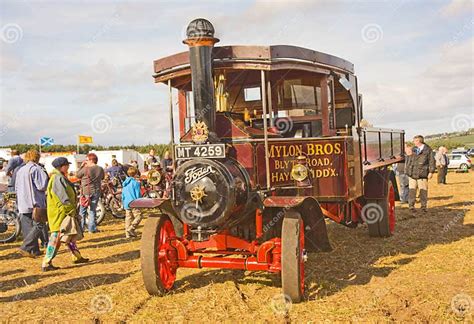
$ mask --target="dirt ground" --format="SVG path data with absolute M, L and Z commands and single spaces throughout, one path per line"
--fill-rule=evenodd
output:
M 130 322 L 143 321 L 202 322 L 212 321 L 305 322 L 339 321 L 362 322 L 400 321 L 432 322 L 446 320 L 472 322 L 474 311 L 474 171 L 467 174 L 448 173 L 448 185 L 437 185 L 434 179 L 430 181 L 429 214 L 410 215 L 406 205 L 397 205 L 397 226 L 395 236 L 385 239 L 369 238 L 365 225 L 353 230 L 331 222 L 328 228 L 334 251 L 327 253 L 311 253 L 306 268 L 307 293 L 305 302 L 291 305 L 282 303 L 279 276 L 271 274 L 221 270 L 205 270 L 179 269 L 174 291 L 165 297 L 150 297 L 146 292 L 141 279 L 139 256 L 140 240 L 127 242 L 122 231 L 123 223 L 108 216 L 98 235 L 86 234 L 86 239 L 78 243 L 83 255 L 92 259 L 90 264 L 72 265 L 69 253 L 63 246 L 54 263 L 62 269 L 44 274 L 40 270 L 41 259 L 21 258 L 17 251 L 19 243 L 0 245 L 0 320 L 10 322 L 33 320 Z

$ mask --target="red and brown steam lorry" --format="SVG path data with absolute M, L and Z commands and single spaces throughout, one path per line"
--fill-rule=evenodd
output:
M 154 81 L 169 86 L 169 101 L 170 131 L 174 168 L 170 198 L 144 198 L 133 201 L 131 207 L 153 209 L 145 225 L 141 242 L 141 265 L 145 287 L 150 294 L 162 295 L 172 289 L 179 268 L 213 268 L 272 272 L 281 276 L 282 290 L 293 302 L 299 302 L 304 297 L 306 252 L 331 250 L 326 228 L 326 218 L 351 228 L 366 222 L 370 236 L 385 237 L 393 233 L 395 225 L 395 203 L 398 193 L 391 165 L 404 160 L 404 130 L 364 127 L 362 101 L 352 63 L 337 57 L 301 47 L 281 45 L 273 46 L 214 46 L 220 39 L 214 38 L 214 26 L 206 19 L 195 19 L 189 24 L 184 42 L 190 50 L 154 61 Z M 178 117 L 179 139 L 175 139 L 174 111 Z

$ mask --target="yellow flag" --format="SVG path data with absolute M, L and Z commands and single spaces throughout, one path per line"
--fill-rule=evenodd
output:
M 91 136 L 85 136 L 79 135 L 79 144 L 89 144 L 93 143 L 93 140 Z

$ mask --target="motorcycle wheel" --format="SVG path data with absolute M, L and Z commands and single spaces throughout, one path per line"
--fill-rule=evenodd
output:
M 96 225 L 99 225 L 103 220 L 105 218 L 106 210 L 104 202 L 100 199 L 97 206 L 96 211 Z M 88 208 L 88 211 L 85 217 L 85 224 L 88 224 L 89 210 Z
M 14 212 L 6 210 L 0 210 L 0 243 L 9 243 L 14 242 L 21 232 L 21 224 L 19 216 Z
M 125 211 L 123 208 L 121 200 L 114 198 L 112 198 L 109 202 L 109 207 L 113 217 L 114 217 L 118 219 L 124 219 L 125 217 Z

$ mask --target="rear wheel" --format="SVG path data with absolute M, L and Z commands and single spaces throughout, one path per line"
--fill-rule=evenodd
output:
M 382 199 L 375 199 L 367 200 L 367 204 L 362 208 L 362 218 L 367 223 L 369 231 L 369 235 L 373 237 L 388 237 L 392 235 L 394 231 L 396 222 L 395 217 L 395 191 L 392 181 L 387 181 L 388 188 L 388 192 L 386 197 Z
M 469 168 L 467 164 L 464 163 L 460 165 L 460 170 L 463 172 L 467 172 Z
M 162 296 L 171 289 L 176 279 L 177 265 L 177 255 L 176 251 L 170 244 L 170 239 L 176 237 L 174 227 L 169 217 L 165 215 L 155 217 L 150 217 L 145 224 L 141 241 L 141 266 L 144 283 L 149 294 Z
M 101 200 L 103 199 L 99 199 L 96 210 L 96 225 L 99 225 L 103 220 L 105 216 L 105 206 L 103 201 Z M 88 224 L 89 216 L 89 207 L 85 217 L 85 223 Z
M 293 300 L 291 301 L 296 303 L 302 300 L 304 293 L 304 263 L 305 259 L 304 242 L 304 225 L 300 214 L 295 211 L 288 211 L 285 216 L 282 226 L 282 233 L 281 242 L 282 246 L 281 267 L 281 274 L 283 293 Z

